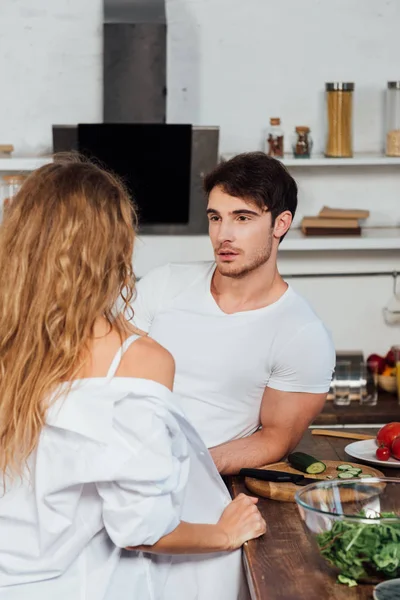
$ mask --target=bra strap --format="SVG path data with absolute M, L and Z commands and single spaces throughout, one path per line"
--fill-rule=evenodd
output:
M 122 359 L 123 355 L 132 343 L 142 336 L 137 334 L 133 334 L 125 340 L 121 346 L 118 350 L 112 361 L 107 374 L 107 380 L 113 379 Z

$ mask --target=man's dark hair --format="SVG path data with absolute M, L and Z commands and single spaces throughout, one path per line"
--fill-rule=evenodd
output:
M 221 163 L 210 173 L 204 178 L 204 190 L 208 197 L 213 188 L 219 186 L 225 193 L 254 203 L 261 209 L 267 209 L 271 214 L 273 225 L 278 215 L 285 211 L 290 211 L 294 217 L 297 206 L 297 184 L 280 161 L 268 156 L 262 152 L 251 152 L 237 155 L 231 159 Z

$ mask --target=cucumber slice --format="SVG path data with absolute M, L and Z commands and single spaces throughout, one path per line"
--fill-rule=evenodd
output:
M 343 471 L 338 474 L 338 479 L 355 479 L 357 476 L 353 474 L 348 472 L 349 471 Z
M 311 456 L 305 453 L 299 452 L 295 452 L 288 455 L 288 460 L 291 466 L 299 471 L 304 472 L 310 474 L 318 474 L 323 473 L 326 469 L 326 465 L 322 462 Z
M 355 475 L 359 475 L 362 471 L 361 469 L 353 468 L 354 469 L 350 469 L 343 472 L 345 472 L 350 473 Z
M 338 465 L 337 470 L 340 471 L 345 471 L 353 469 L 353 466 L 348 464 L 340 464 L 342 465 Z
M 357 475 L 359 476 L 357 477 L 362 478 L 370 478 L 374 477 L 374 476 L 368 473 L 363 474 L 361 473 Z

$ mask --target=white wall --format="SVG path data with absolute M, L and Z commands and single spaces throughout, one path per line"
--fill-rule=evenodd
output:
M 221 152 L 226 153 L 261 149 L 266 128 L 271 116 L 280 116 L 286 134 L 285 147 L 290 152 L 290 139 L 296 125 L 309 125 L 315 140 L 315 152 L 321 152 L 324 148 L 325 124 L 324 83 L 328 81 L 354 81 L 356 85 L 354 100 L 354 146 L 356 151 L 381 151 L 384 146 L 384 96 L 387 80 L 400 79 L 398 33 L 400 25 L 400 2 L 396 0 L 278 0 L 167 0 L 169 22 L 168 87 L 168 115 L 171 122 L 195 122 L 199 124 L 216 124 L 221 126 Z M 365 207 L 371 210 L 370 225 L 400 224 L 400 168 L 348 169 L 294 169 L 300 190 L 300 202 L 297 223 L 302 216 L 316 214 L 322 204 L 356 208 Z
M 355 80 L 355 150 L 378 151 L 383 147 L 383 93 L 387 80 L 400 79 L 398 32 L 400 25 L 400 3 L 396 0 L 278 0 L 167 0 L 169 25 L 168 44 L 168 116 L 170 121 L 221 125 L 221 152 L 235 152 L 260 148 L 269 116 L 281 116 L 287 135 L 299 124 L 311 125 L 317 152 L 324 147 L 324 82 L 328 80 Z M 0 96 L 0 143 L 14 143 L 17 154 L 48 152 L 51 147 L 51 124 L 60 123 L 95 122 L 102 119 L 102 0 L 2 0 L 0 4 L 0 72 L 2 76 L 2 92 Z M 292 284 L 309 298 L 333 332 L 337 348 L 385 351 L 392 343 L 400 341 L 400 329 L 389 329 L 382 323 L 381 310 L 391 294 L 391 278 L 294 280 Z M 293 171 L 300 188 L 299 216 L 316 213 L 321 205 L 365 207 L 372 209 L 371 224 L 400 224 L 400 169 L 385 168 L 311 169 Z M 400 267 L 400 253 L 290 253 L 282 251 L 279 262 L 283 273 L 304 272 L 389 270 Z M 180 238 L 170 238 L 167 242 L 144 238 L 137 248 L 136 267 L 140 276 L 153 266 L 169 260 L 201 259 L 211 257 L 210 247 L 204 238 L 193 238 L 186 247 Z
M 380 115 L 382 108 L 382 92 L 387 80 L 399 77 L 398 54 L 398 30 L 400 22 L 400 3 L 396 0 L 336 0 L 329 2 L 317 0 L 206 0 L 167 0 L 169 25 L 169 118 L 180 123 L 193 120 L 200 123 L 219 124 L 222 128 L 222 151 L 252 150 L 260 144 L 262 131 L 270 116 L 281 116 L 289 132 L 298 124 L 311 124 L 318 150 L 323 148 L 324 128 L 323 88 L 325 80 L 356 81 L 356 150 L 376 150 L 383 142 Z
M 48 154 L 52 148 L 52 124 L 75 124 L 79 122 L 99 122 L 102 118 L 102 0 L 0 0 L 0 65 L 1 83 L 0 106 L 0 143 L 13 143 L 15 148 L 15 154 Z

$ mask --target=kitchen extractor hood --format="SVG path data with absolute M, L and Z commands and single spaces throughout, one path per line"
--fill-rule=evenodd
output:
M 103 119 L 105 123 L 164 123 L 166 119 L 166 59 L 167 29 L 165 5 L 164 0 L 104 0 L 104 17 L 103 110 Z

